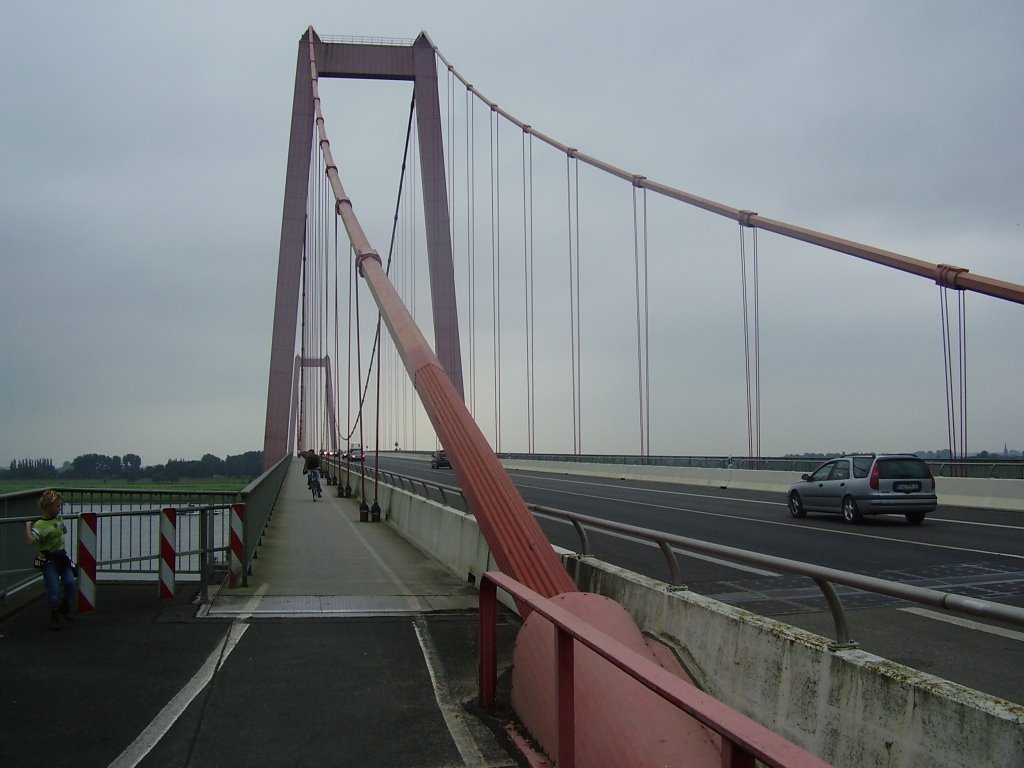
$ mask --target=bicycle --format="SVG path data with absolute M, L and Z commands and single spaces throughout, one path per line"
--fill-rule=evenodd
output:
M 318 469 L 309 469 L 307 475 L 307 484 L 311 492 L 314 502 L 318 498 L 322 497 L 322 490 L 320 482 Z

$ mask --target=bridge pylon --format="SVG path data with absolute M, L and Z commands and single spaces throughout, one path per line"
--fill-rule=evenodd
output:
M 315 119 L 314 91 L 310 77 L 311 49 L 315 52 L 318 77 L 412 81 L 416 106 L 423 207 L 436 356 L 461 397 L 464 391 L 454 269 L 441 122 L 435 48 L 426 33 L 421 33 L 411 45 L 384 45 L 367 42 L 325 42 L 310 28 L 300 41 L 298 47 L 283 208 L 265 428 L 263 465 L 266 470 L 289 452 L 293 444 L 290 416 L 292 358 L 294 354 L 306 228 L 306 210 L 311 160 L 309 151 L 310 131 Z

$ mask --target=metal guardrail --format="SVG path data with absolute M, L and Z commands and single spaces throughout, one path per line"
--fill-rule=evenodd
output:
M 548 599 L 500 572 L 486 572 L 481 577 L 479 622 L 480 652 L 480 704 L 488 710 L 494 707 L 497 676 L 497 588 L 501 589 L 552 623 L 556 635 L 558 752 L 557 765 L 561 768 L 573 768 L 576 764 L 575 713 L 575 641 L 585 646 L 648 689 L 718 734 L 722 740 L 722 766 L 753 767 L 756 761 L 772 768 L 826 768 L 829 764 L 739 712 L 713 698 Z
M 754 458 L 729 456 L 646 456 L 583 454 L 578 455 L 502 453 L 498 455 L 502 459 L 570 463 L 596 463 L 600 464 L 679 467 L 765 471 L 781 471 L 799 473 L 812 471 L 832 457 L 809 458 L 773 457 Z M 1024 479 L 1024 459 L 999 461 L 991 458 L 970 458 L 958 461 L 925 459 L 935 476 L 942 477 L 1001 479 Z
M 831 611 L 837 635 L 836 641 L 830 644 L 831 648 L 855 647 L 856 643 L 851 640 L 841 600 L 833 585 L 840 585 L 925 605 L 1005 622 L 1024 628 L 1024 609 L 1003 604 L 895 582 L 740 549 L 564 511 L 528 504 L 534 512 L 570 521 L 581 537 L 581 557 L 592 556 L 584 527 L 617 532 L 656 543 L 664 554 L 669 566 L 672 586 L 682 587 L 675 548 L 717 557 L 778 572 L 804 576 L 812 579 L 822 592 Z
M 574 527 L 580 540 L 580 557 L 593 557 L 586 528 L 623 534 L 655 543 L 664 555 L 670 574 L 668 583 L 675 588 L 685 588 L 681 581 L 676 549 L 709 555 L 734 562 L 763 568 L 777 572 L 805 576 L 815 583 L 826 600 L 833 619 L 836 637 L 828 646 L 833 650 L 857 647 L 857 643 L 851 639 L 844 608 L 834 585 L 839 585 L 932 607 L 1004 622 L 1019 627 L 1024 627 L 1024 609 L 995 602 L 890 581 L 726 546 L 534 504 L 528 506 L 536 514 L 566 521 Z M 416 486 L 436 490 L 442 498 L 461 496 L 461 491 L 455 487 L 389 472 L 379 472 L 381 479 L 389 478 L 399 481 L 392 484 L 415 493 Z M 462 510 L 470 513 L 462 497 Z
M 97 571 L 108 579 L 135 580 L 155 579 L 159 572 L 160 513 L 163 508 L 174 507 L 180 520 L 176 531 L 177 573 L 196 577 L 204 584 L 217 564 L 210 561 L 214 553 L 228 551 L 230 504 L 238 498 L 236 494 L 199 492 L 73 488 L 61 490 L 65 500 L 66 545 L 73 558 L 78 562 L 79 518 L 83 512 L 96 512 L 98 520 L 108 521 L 97 531 Z M 36 503 L 41 489 L 0 496 L 0 600 L 37 582 L 41 574 L 31 566 L 36 549 L 25 542 L 23 523 L 40 519 Z

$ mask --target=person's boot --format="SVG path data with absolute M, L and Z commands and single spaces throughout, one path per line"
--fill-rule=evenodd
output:
M 74 620 L 72 616 L 69 604 L 67 599 L 65 598 L 61 603 L 59 607 L 59 613 L 65 620 L 70 622 Z
M 57 609 L 53 609 L 51 612 L 49 627 L 50 630 L 58 631 L 61 627 L 60 620 L 60 615 Z

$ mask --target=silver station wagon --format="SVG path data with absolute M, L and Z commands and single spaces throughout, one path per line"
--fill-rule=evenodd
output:
M 858 523 L 867 515 L 902 513 L 910 524 L 919 524 L 937 505 L 934 477 L 925 461 L 911 454 L 887 454 L 883 455 L 850 455 L 829 460 L 791 486 L 788 492 L 788 505 L 791 516 L 802 519 L 808 512 L 841 513 L 847 522 Z

